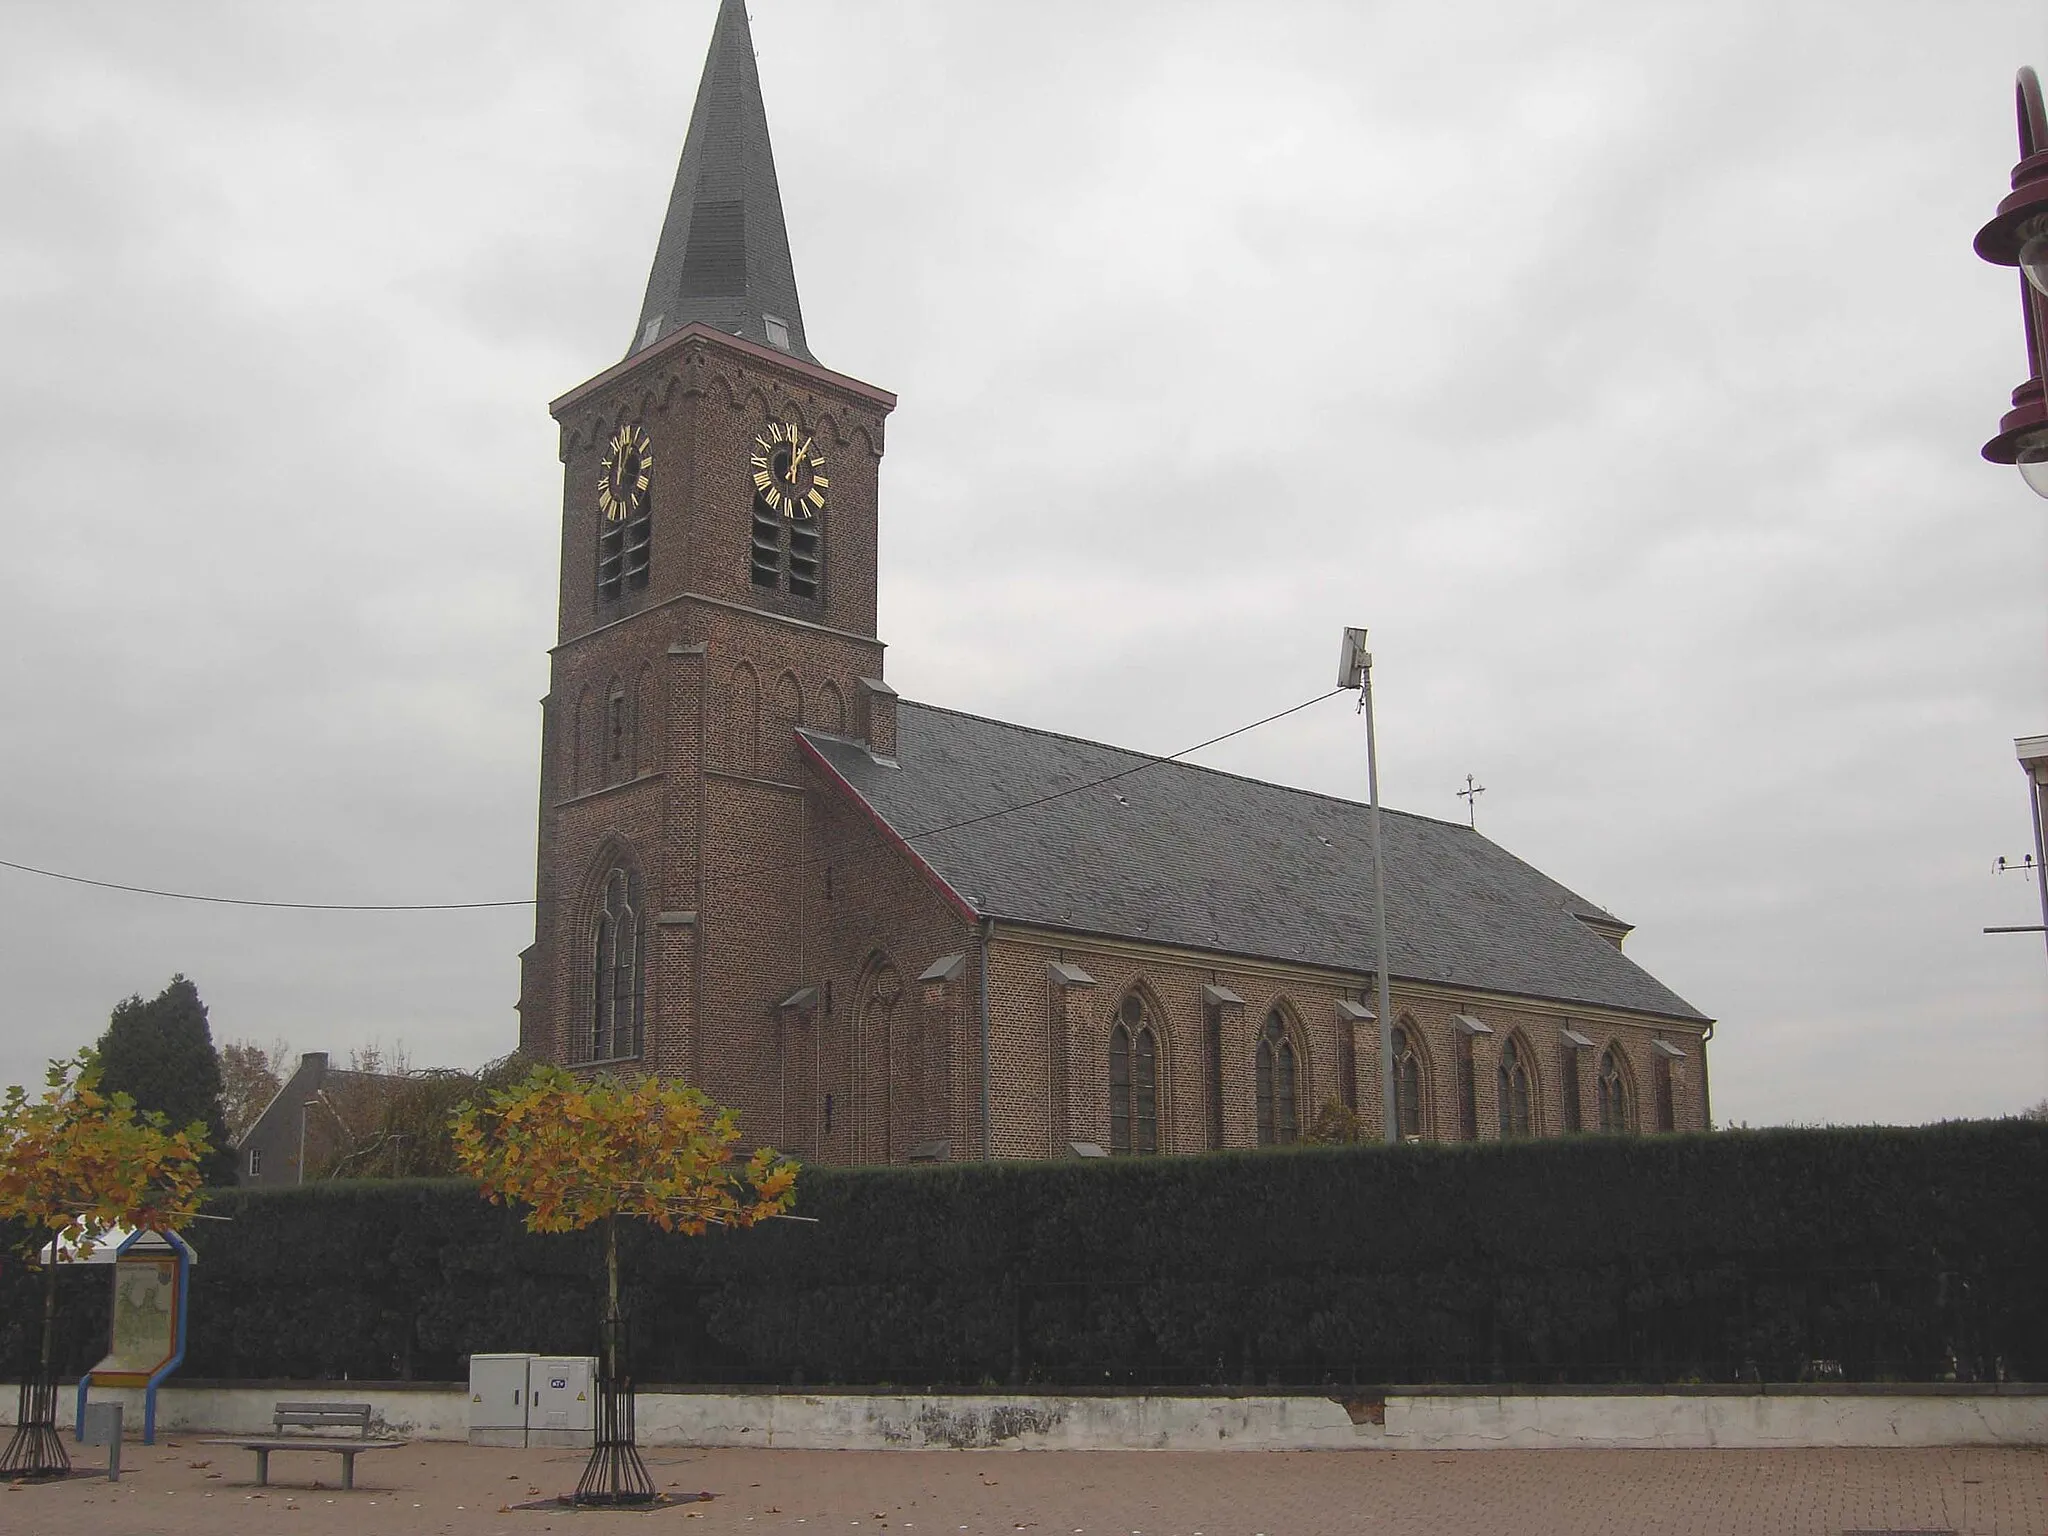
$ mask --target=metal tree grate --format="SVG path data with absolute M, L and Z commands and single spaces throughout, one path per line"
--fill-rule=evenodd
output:
M 67 1476 L 71 1469 L 71 1462 L 56 1429 L 56 1378 L 38 1373 L 20 1383 L 16 1428 L 0 1458 L 0 1478 L 24 1480 Z
M 646 1505 L 657 1501 L 657 1490 L 637 1450 L 634 1397 L 631 1376 L 621 1368 L 626 1336 L 624 1318 L 612 1317 L 601 1324 L 600 1371 L 597 1383 L 595 1437 L 592 1453 L 578 1482 L 573 1501 L 580 1506 Z

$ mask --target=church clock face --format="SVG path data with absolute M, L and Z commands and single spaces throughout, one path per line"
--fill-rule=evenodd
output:
M 650 442 L 642 428 L 622 425 L 607 446 L 606 456 L 602 461 L 598 504 L 606 522 L 624 522 L 636 518 L 644 511 L 651 482 L 653 459 Z
M 772 423 L 755 441 L 750 461 L 755 492 L 770 510 L 793 522 L 809 521 L 825 509 L 830 482 L 826 475 L 826 462 L 814 439 L 794 424 Z

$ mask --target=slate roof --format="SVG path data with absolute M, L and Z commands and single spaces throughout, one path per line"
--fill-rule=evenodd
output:
M 688 324 L 701 322 L 764 345 L 775 345 L 764 321 L 771 314 L 789 326 L 788 352 L 815 363 L 807 347 L 755 55 L 744 0 L 722 0 L 641 312 L 628 356 Z
M 879 761 L 861 744 L 808 731 L 800 733 L 819 759 L 967 904 L 983 915 L 1073 930 L 1361 972 L 1375 971 L 1368 810 L 1363 804 L 903 700 L 899 705 L 897 765 Z M 1621 930 L 1623 922 L 1463 825 L 1383 809 L 1391 970 L 1393 977 L 1703 1021 L 1705 1017 L 1579 920 L 1580 915 Z M 1009 814 L 990 815 L 1049 796 L 1059 797 Z M 1064 793 L 1132 768 L 1111 783 Z

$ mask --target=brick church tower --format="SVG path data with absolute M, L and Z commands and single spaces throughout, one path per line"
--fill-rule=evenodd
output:
M 895 714 L 876 631 L 878 466 L 893 395 L 820 366 L 806 340 L 744 0 L 722 1 L 640 317 L 625 359 L 552 403 L 565 465 L 558 631 L 543 719 L 536 938 L 522 958 L 520 1047 L 545 1061 L 618 1064 L 683 1076 L 741 1110 L 750 1136 L 790 1138 L 785 1084 L 757 1068 L 778 1055 L 779 1004 L 802 989 L 811 968 L 803 906 L 816 875 L 795 728 L 801 723 L 893 752 Z

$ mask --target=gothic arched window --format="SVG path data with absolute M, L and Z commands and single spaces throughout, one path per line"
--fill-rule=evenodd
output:
M 1531 1096 L 1530 1079 L 1524 1054 L 1516 1038 L 1511 1036 L 1504 1045 L 1497 1068 L 1497 1099 L 1500 1135 L 1503 1140 L 1529 1137 L 1532 1133 Z
M 1396 1027 L 1392 1033 L 1392 1047 L 1395 1093 L 1395 1117 L 1398 1133 L 1403 1140 L 1419 1140 L 1423 1132 L 1421 1071 L 1419 1057 L 1407 1027 Z
M 1109 1053 L 1111 1148 L 1113 1154 L 1148 1154 L 1157 1152 L 1157 1037 L 1147 1021 L 1142 1000 L 1135 995 L 1125 998 L 1111 1033 Z
M 614 867 L 605 880 L 601 902 L 592 930 L 592 1009 L 588 1059 L 596 1061 L 638 1057 L 642 1054 L 644 1027 L 645 962 L 644 923 L 638 878 L 623 867 Z
M 1602 1132 L 1627 1132 L 1635 1129 L 1635 1112 L 1629 1083 L 1615 1047 L 1610 1045 L 1601 1056 L 1597 1080 L 1599 1127 Z
M 1259 1145 L 1281 1145 L 1293 1143 L 1298 1135 L 1296 1054 L 1280 1011 L 1275 1009 L 1267 1018 L 1257 1044 L 1255 1064 L 1257 1104 L 1257 1133 Z

